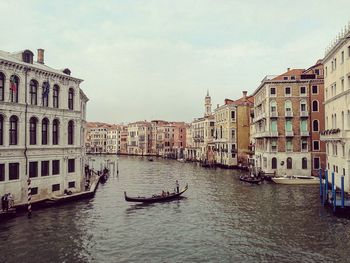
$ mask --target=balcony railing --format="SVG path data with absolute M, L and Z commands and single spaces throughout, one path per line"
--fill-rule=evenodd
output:
M 343 130 L 341 130 L 338 128 L 336 129 L 331 129 L 325 130 L 320 132 L 321 136 L 320 137 L 322 141 L 341 141 L 345 138 L 343 137 L 348 137 L 346 136 L 347 131 Z
M 291 111 L 285 111 L 285 117 L 293 117 L 293 112 Z
M 285 135 L 286 137 L 290 137 L 294 136 L 294 132 L 292 131 L 285 131 Z
M 301 111 L 300 114 L 301 117 L 308 117 L 309 113 L 306 111 Z
M 309 136 L 309 131 L 300 131 L 300 136 L 305 137 Z
M 270 113 L 270 118 L 274 118 L 278 117 L 278 112 L 277 111 L 273 111 L 271 112 Z

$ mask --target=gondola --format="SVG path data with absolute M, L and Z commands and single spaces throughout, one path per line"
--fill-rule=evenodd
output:
M 162 202 L 174 200 L 180 198 L 183 193 L 188 189 L 188 185 L 187 185 L 178 193 L 171 193 L 168 195 L 163 196 L 161 195 L 154 195 L 151 197 L 129 197 L 126 192 L 124 192 L 125 200 L 128 202 L 138 202 L 147 203 Z
M 260 177 L 252 177 L 249 175 L 241 175 L 240 178 L 240 180 L 246 182 L 254 184 L 259 184 L 262 180 L 262 178 Z
M 153 162 L 153 158 L 148 158 L 148 161 Z

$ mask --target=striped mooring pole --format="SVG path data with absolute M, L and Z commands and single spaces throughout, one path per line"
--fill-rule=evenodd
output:
M 31 181 L 29 177 L 27 181 L 28 189 L 28 196 L 27 194 L 28 202 L 28 218 L 32 217 L 31 216 L 32 211 L 31 206 Z

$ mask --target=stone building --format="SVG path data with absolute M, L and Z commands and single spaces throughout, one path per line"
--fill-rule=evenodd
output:
M 211 98 L 208 91 L 204 103 L 205 111 L 204 116 L 196 119 L 191 123 L 190 128 L 191 130 L 188 135 L 192 137 L 192 142 L 190 143 L 190 147 L 186 148 L 186 153 L 187 159 L 194 161 L 206 162 L 213 161 L 213 150 L 214 146 L 213 142 L 214 134 L 214 124 L 215 120 L 211 110 Z
M 316 174 L 319 168 L 324 167 L 325 159 L 325 147 L 319 138 L 319 131 L 324 128 L 323 83 L 323 66 L 320 60 L 315 65 L 306 70 L 302 69 L 289 69 L 284 73 L 278 76 L 266 76 L 254 93 L 254 116 L 255 134 L 253 135 L 255 140 L 255 154 L 254 158 L 256 167 L 266 172 L 275 172 L 279 175 L 305 175 Z
M 106 153 L 111 154 L 117 154 L 120 147 L 119 146 L 119 130 L 117 125 L 111 125 L 111 126 L 107 128 L 106 148 Z
M 27 179 L 31 178 L 32 196 L 33 201 L 47 198 L 53 195 L 62 195 L 65 189 L 77 192 L 83 190 L 83 170 L 85 162 L 85 143 L 86 105 L 88 99 L 80 87 L 82 80 L 72 76 L 70 69 L 57 70 L 45 65 L 43 49 L 38 49 L 37 61 L 34 61 L 34 54 L 29 50 L 12 53 L 0 51 L 0 195 L 11 192 L 14 196 L 15 203 L 27 203 Z
M 327 167 L 329 173 L 334 172 L 336 185 L 340 187 L 341 176 L 345 176 L 345 189 L 348 193 L 350 190 L 350 105 L 350 23 L 341 34 L 339 34 L 334 43 L 327 49 L 323 61 L 324 65 L 325 105 L 325 113 L 326 123 L 325 128 L 322 132 L 321 139 L 326 142 L 327 154 Z

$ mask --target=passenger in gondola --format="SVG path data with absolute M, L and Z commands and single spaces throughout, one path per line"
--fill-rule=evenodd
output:
M 167 192 L 167 196 L 171 195 L 170 194 L 168 190 Z
M 177 179 L 176 181 L 176 188 L 178 194 L 179 192 L 179 183 Z

